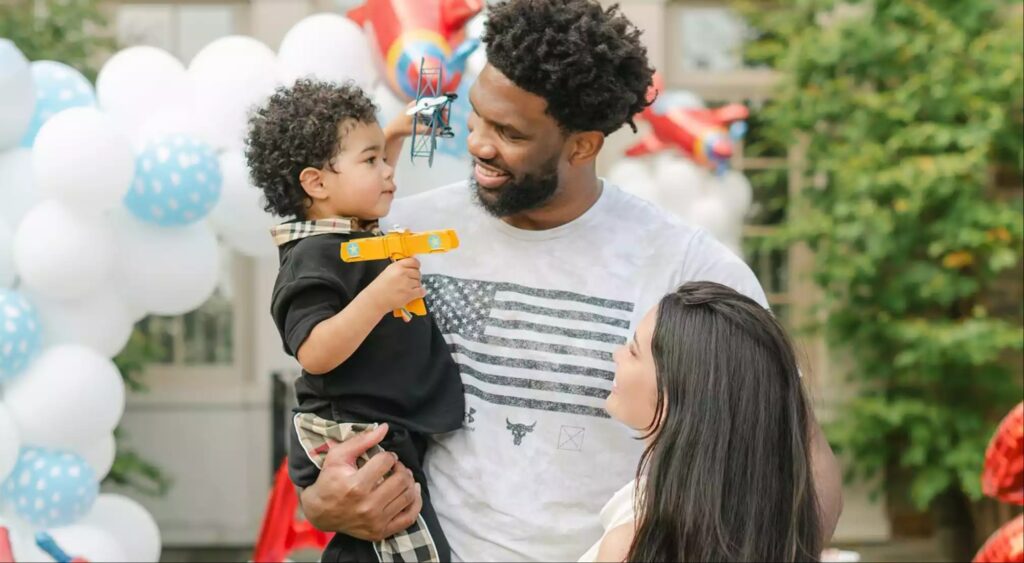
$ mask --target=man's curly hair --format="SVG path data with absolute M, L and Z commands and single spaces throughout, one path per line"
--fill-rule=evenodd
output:
M 489 63 L 519 87 L 545 99 L 548 105 L 547 112 L 567 131 L 600 131 L 608 135 L 627 123 L 636 131 L 632 118 L 651 103 L 647 96 L 654 71 L 648 62 L 646 48 L 640 43 L 640 31 L 614 5 L 605 9 L 595 0 L 508 0 L 490 7 L 483 38 Z
M 354 83 L 341 84 L 301 79 L 292 86 L 278 88 L 265 104 L 253 112 L 249 119 L 249 126 L 245 153 L 253 185 L 262 190 L 266 200 L 265 210 L 278 216 L 305 219 L 310 200 L 299 182 L 300 172 L 307 167 L 321 168 L 328 165 L 340 147 L 339 124 L 349 120 L 361 123 L 376 123 L 376 108 L 370 98 Z

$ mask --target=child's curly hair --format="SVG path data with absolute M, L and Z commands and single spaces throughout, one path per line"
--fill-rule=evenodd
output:
M 245 153 L 253 185 L 262 190 L 266 199 L 265 210 L 277 216 L 305 219 L 310 201 L 299 181 L 300 172 L 307 167 L 323 168 L 338 151 L 341 141 L 337 126 L 348 119 L 361 123 L 375 123 L 377 109 L 370 98 L 357 86 L 350 82 L 343 85 L 300 78 L 293 86 L 278 88 L 265 104 L 253 112 L 249 119 L 249 126 Z

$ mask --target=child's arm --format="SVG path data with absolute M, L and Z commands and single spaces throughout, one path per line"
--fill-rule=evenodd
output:
M 412 301 L 425 295 L 425 291 L 421 284 L 419 260 L 413 258 L 407 258 L 391 264 L 370 284 L 356 295 L 354 299 L 338 313 L 316 325 L 299 348 L 296 357 L 303 369 L 310 374 L 317 375 L 328 373 L 349 358 L 362 343 L 384 315 L 402 307 Z

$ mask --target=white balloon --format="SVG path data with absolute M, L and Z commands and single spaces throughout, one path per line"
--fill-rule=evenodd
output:
M 114 242 L 109 227 L 98 221 L 89 220 L 75 214 L 64 205 L 54 200 L 46 200 L 34 207 L 25 217 L 16 230 L 14 244 L 14 257 L 16 269 L 23 283 L 32 291 L 49 298 L 69 300 L 82 297 L 96 290 L 109 274 L 113 263 Z
M 115 494 L 100 494 L 88 514 L 79 522 L 83 525 L 91 526 L 109 533 L 119 539 L 128 560 L 140 562 L 158 562 L 161 554 L 161 538 L 159 529 L 153 517 L 142 505 L 130 498 Z
M 434 155 L 433 166 L 428 166 L 426 159 L 417 158 L 415 162 L 411 161 L 408 150 L 410 144 L 406 143 L 397 163 L 394 177 L 397 188 L 397 197 L 406 197 L 468 179 L 472 172 L 472 163 L 467 159 L 461 159 L 437 152 Z
M 191 61 L 187 70 L 193 102 L 204 127 L 203 137 L 218 149 L 242 148 L 247 128 L 247 119 L 252 109 L 265 101 L 280 83 L 280 71 L 275 53 L 262 43 L 250 37 L 240 36 L 229 36 L 214 41 L 202 49 Z
M 205 140 L 204 133 L 204 128 L 196 113 L 196 109 L 189 99 L 183 99 L 171 105 L 156 109 L 149 118 L 142 122 L 133 137 L 133 144 L 137 153 L 145 146 L 147 141 L 171 136 L 177 134 L 182 134 L 194 138 Z
M 21 444 L 18 431 L 14 420 L 4 402 L 0 400 L 0 483 L 4 482 L 17 463 Z
M 479 46 L 467 59 L 465 76 L 478 76 L 488 62 L 485 49 Z
M 35 105 L 36 96 L 29 62 L 11 40 L 0 38 L 0 151 L 18 145 L 30 123 Z
M 292 84 L 296 79 L 306 77 L 324 81 L 342 83 L 351 80 L 368 92 L 377 78 L 368 41 L 362 29 L 350 19 L 334 13 L 322 13 L 307 17 L 293 26 L 283 38 L 278 51 L 278 56 L 286 84 Z
M 266 231 L 281 221 L 263 209 L 264 199 L 261 191 L 250 183 L 249 170 L 246 160 L 241 151 L 229 151 L 221 155 L 219 160 L 222 177 L 221 197 L 209 215 L 210 222 L 219 233 L 227 230 Z
M 654 179 L 658 186 L 659 194 L 659 201 L 664 208 L 684 218 L 689 216 L 690 209 L 707 191 L 708 174 L 703 170 L 685 158 L 678 155 L 665 154 L 658 156 L 655 162 Z
M 112 358 L 124 348 L 130 337 L 134 326 L 136 312 L 131 309 L 115 284 L 109 280 L 95 291 L 75 300 L 65 301 L 33 296 L 32 302 L 36 306 L 44 332 L 44 345 L 77 344 L 88 346 L 102 355 Z
M 70 526 L 50 529 L 49 533 L 65 553 L 72 557 L 80 557 L 88 561 L 117 563 L 131 561 L 127 556 L 121 544 L 110 532 L 91 526 L 79 524 L 74 524 Z
M 35 189 L 33 185 L 33 161 L 31 149 L 17 148 L 4 152 L 0 152 L 0 218 L 6 219 L 12 230 L 16 229 L 25 214 L 41 200 L 41 195 Z
M 113 363 L 90 348 L 79 345 L 63 345 L 46 349 L 23 375 L 6 386 L 5 401 L 19 430 L 23 443 L 41 446 L 75 450 L 86 444 L 90 445 L 107 436 L 114 430 L 123 413 L 125 401 L 125 388 L 121 375 Z
M 658 185 L 654 180 L 648 163 L 644 159 L 630 158 L 622 158 L 613 165 L 608 174 L 608 182 L 618 186 L 627 192 L 654 203 L 658 205 Z
M 692 201 L 683 218 L 689 222 L 704 228 L 720 241 L 728 241 L 734 230 L 734 223 L 729 210 L 718 197 L 708 196 Z
M 6 220 L 0 215 L 0 289 L 6 288 L 13 285 L 15 278 L 15 271 L 13 259 L 13 233 Z
M 213 232 L 205 222 L 174 228 L 163 228 L 147 224 L 130 217 L 125 217 L 119 221 L 118 239 L 120 243 L 117 268 L 121 290 L 131 305 L 157 315 L 179 315 L 198 308 L 212 295 L 216 288 L 220 271 L 220 258 L 217 240 Z
M 185 68 L 174 56 L 158 48 L 149 46 L 134 46 L 119 51 L 104 64 L 97 78 L 96 87 L 98 101 L 101 108 L 115 119 L 118 124 L 130 138 L 134 138 L 139 128 L 156 110 L 176 104 L 188 97 L 188 87 Z
M 21 562 L 50 562 L 54 560 L 36 545 L 34 535 L 35 531 L 31 525 L 25 522 L 16 515 L 12 509 L 5 512 L 0 511 L 0 525 L 8 528 L 14 561 Z
M 45 123 L 40 130 L 33 146 L 33 165 L 34 183 L 38 189 L 61 200 L 78 212 L 99 214 L 120 204 L 132 181 L 135 169 L 134 154 L 130 141 L 118 128 L 114 121 L 95 108 L 79 107 L 62 111 Z
M 113 434 L 111 433 L 90 443 L 85 443 L 71 450 L 80 455 L 89 465 L 95 472 L 97 480 L 102 481 L 110 472 L 116 456 L 116 442 Z M 95 511 L 95 507 L 91 510 Z
M 397 97 L 386 83 L 382 82 L 373 90 L 373 98 L 374 102 L 378 107 L 377 118 L 379 123 L 383 126 L 387 124 L 406 110 L 407 103 Z
M 721 192 L 721 197 L 736 219 L 742 221 L 745 217 L 750 208 L 753 196 L 751 184 L 744 174 L 735 170 L 729 170 L 720 176 L 711 176 L 711 189 Z
M 219 231 L 222 241 L 232 250 L 249 257 L 258 258 L 277 256 L 278 250 L 270 234 L 268 229 L 243 229 L 231 227 Z

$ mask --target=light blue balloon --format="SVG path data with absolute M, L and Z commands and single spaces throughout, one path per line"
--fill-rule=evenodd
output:
M 39 350 L 41 342 L 41 333 L 38 315 L 31 303 L 20 293 L 14 290 L 0 289 L 0 383 L 10 380 L 24 371 Z
M 43 60 L 31 63 L 31 71 L 36 91 L 36 100 L 34 112 L 28 128 L 20 143 L 22 147 L 31 148 L 40 129 L 51 117 L 66 109 L 78 107 L 96 107 L 97 101 L 93 86 L 79 71 L 63 63 Z
M 212 146 L 184 134 L 173 134 L 148 141 L 136 158 L 136 171 L 133 183 L 123 201 L 131 213 L 141 220 L 161 226 L 181 226 L 196 222 L 207 216 L 219 199 L 222 185 L 222 176 L 217 155 Z
M 456 91 L 457 97 L 451 104 L 449 110 L 449 124 L 454 134 L 453 138 L 447 139 L 437 138 L 437 152 L 462 159 L 468 158 L 468 121 L 471 110 L 469 102 L 469 89 L 478 77 L 467 72 L 462 77 Z
M 31 524 L 40 528 L 49 528 L 69 525 L 81 518 L 90 510 L 99 493 L 99 485 L 94 471 L 83 458 L 74 453 L 55 449 L 27 446 L 21 449 L 17 463 L 2 487 L 3 497 L 20 517 Z

